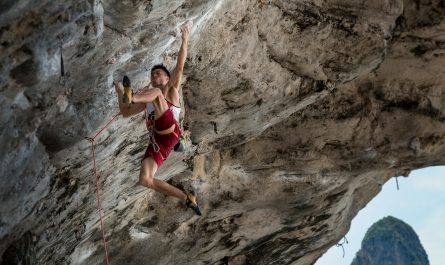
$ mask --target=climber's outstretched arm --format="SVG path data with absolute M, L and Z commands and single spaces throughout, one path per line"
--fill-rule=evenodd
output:
M 118 98 L 119 108 L 124 118 L 125 117 L 129 117 L 136 114 L 141 112 L 144 110 L 145 106 L 144 104 L 131 104 L 131 105 L 123 103 L 123 96 L 124 98 L 123 92 L 123 88 L 121 84 L 117 81 L 114 81 L 113 83 L 115 87 L 116 92 L 118 96 Z
M 159 88 L 155 88 L 150 85 L 149 85 L 145 87 L 144 88 L 141 92 L 134 95 L 133 96 L 133 102 L 137 104 L 140 103 L 147 103 L 155 101 L 158 97 L 162 97 L 163 99 L 163 94 L 161 90 Z
M 177 62 L 176 66 L 171 75 L 168 86 L 179 90 L 182 75 L 187 55 L 188 36 L 190 31 L 191 26 L 191 22 L 188 21 L 183 24 L 182 24 L 180 28 L 182 41 L 177 60 Z

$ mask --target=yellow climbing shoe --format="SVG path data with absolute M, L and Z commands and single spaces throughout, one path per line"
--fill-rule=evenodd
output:
M 127 104 L 131 104 L 132 100 L 133 92 L 132 92 L 130 79 L 126 76 L 124 76 L 123 79 L 124 93 L 123 102 Z
M 194 193 L 195 192 L 188 193 L 190 192 L 186 192 L 187 197 L 186 202 L 187 207 L 191 208 L 196 214 L 200 216 L 202 215 L 200 211 L 200 209 L 197 203 L 196 197 Z

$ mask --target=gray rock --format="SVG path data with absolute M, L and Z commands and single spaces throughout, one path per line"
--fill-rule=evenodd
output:
M 183 127 L 190 135 L 186 152 L 172 154 L 158 173 L 157 177 L 197 191 L 204 216 L 198 219 L 178 201 L 137 186 L 140 158 L 146 148 L 147 136 L 142 116 L 117 120 L 96 139 L 96 151 L 105 224 L 111 264 L 311 264 L 346 233 L 352 219 L 380 190 L 382 185 L 393 176 L 406 175 L 413 169 L 445 163 L 445 97 L 443 19 L 445 10 L 440 1 L 295 1 L 283 0 L 261 1 L 246 0 L 176 1 L 3 1 L 0 5 L 0 198 L 0 257 L 5 258 L 5 251 L 25 241 L 27 248 L 20 251 L 35 264 L 93 264 L 104 263 L 91 157 L 91 144 L 83 138 L 98 132 L 118 110 L 112 82 L 128 74 L 135 89 L 147 85 L 150 66 L 161 62 L 173 69 L 180 43 L 177 28 L 185 20 L 194 21 L 182 85 Z M 61 75 L 61 55 L 65 75 Z

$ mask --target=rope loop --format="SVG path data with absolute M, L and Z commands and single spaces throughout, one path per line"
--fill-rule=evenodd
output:
M 92 143 L 92 150 L 93 170 L 96 181 L 96 189 L 95 187 L 97 198 L 98 208 L 100 220 L 100 226 L 104 248 L 105 252 L 106 264 L 109 265 L 108 251 L 107 247 L 107 243 L 105 237 L 105 230 L 103 222 L 103 218 L 101 205 L 100 190 L 100 183 L 99 181 L 100 177 L 97 173 L 97 169 L 95 157 L 95 139 L 114 121 L 121 113 L 122 112 L 118 112 L 103 128 L 92 137 L 85 137 L 85 139 Z

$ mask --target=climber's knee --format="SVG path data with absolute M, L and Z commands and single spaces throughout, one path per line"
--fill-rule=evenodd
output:
M 146 157 L 142 162 L 142 163 L 139 176 L 139 184 L 144 186 L 148 188 L 153 188 L 154 182 L 153 183 L 155 172 L 156 174 L 157 169 L 157 165 L 153 158 L 151 157 Z
M 153 188 L 154 185 L 153 178 L 154 180 L 153 176 L 144 175 L 140 175 L 139 180 L 139 184 L 148 188 Z

